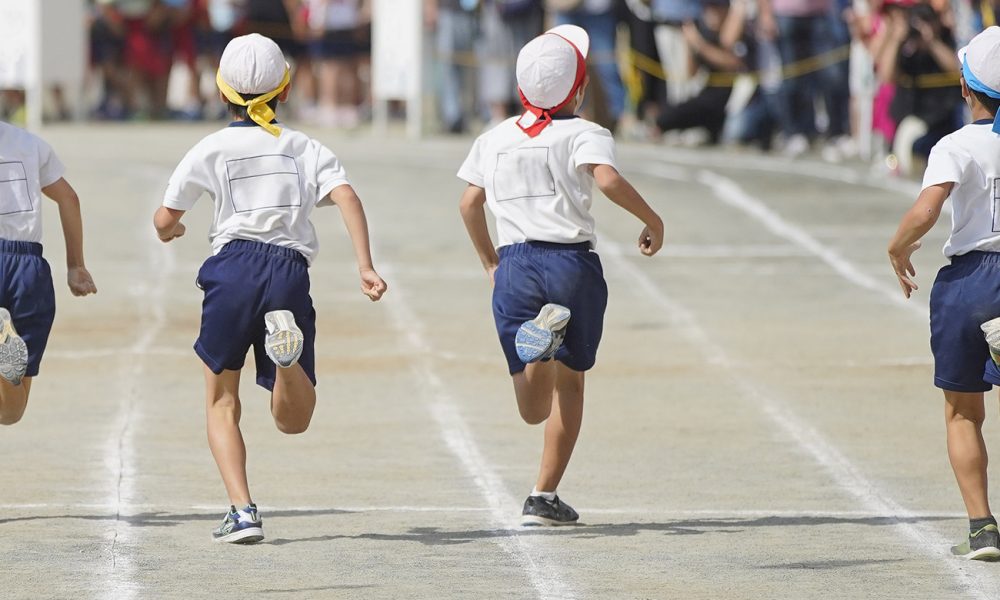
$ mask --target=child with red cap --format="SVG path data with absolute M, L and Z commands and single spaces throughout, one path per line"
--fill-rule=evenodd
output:
M 979 34 L 958 54 L 962 67 L 961 92 L 971 112 L 973 122 L 942 138 L 931 150 L 920 193 L 913 207 L 905 214 L 887 251 L 903 292 L 908 299 L 917 288 L 911 256 L 920 246 L 920 240 L 935 224 L 948 197 L 952 202 L 952 228 L 943 250 L 950 263 L 940 269 L 930 294 L 930 340 L 935 366 L 934 384 L 944 392 L 948 455 L 969 516 L 970 532 L 966 540 L 952 548 L 952 554 L 973 560 L 1000 560 L 1000 532 L 988 502 L 987 468 L 988 458 L 982 429 L 985 418 L 984 394 L 1000 383 L 1000 368 L 990 356 L 990 345 L 1000 349 L 1000 295 L 1000 120 L 996 119 L 1000 105 L 1000 27 L 991 27 Z M 984 341 L 980 328 L 987 333 Z
M 194 348 L 204 367 L 208 440 L 232 506 L 213 535 L 215 542 L 254 543 L 264 538 L 261 517 L 250 496 L 246 468 L 246 449 L 239 425 L 241 410 L 239 388 L 241 369 L 251 346 L 254 350 L 258 385 L 271 392 L 270 405 L 275 424 L 282 433 L 297 434 L 307 430 L 316 404 L 314 346 L 316 313 L 311 302 L 308 269 L 318 253 L 318 241 L 310 217 L 315 207 L 337 205 L 354 248 L 363 293 L 375 302 L 388 289 L 373 267 L 365 212 L 338 158 L 325 146 L 276 120 L 275 110 L 289 95 L 289 68 L 277 43 L 256 33 L 232 39 L 222 54 L 216 80 L 223 100 L 234 117 L 229 126 L 204 138 L 187 153 L 170 178 L 163 203 L 153 218 L 159 238 L 167 243 L 186 233 L 180 218 L 206 193 L 214 200 L 213 221 L 209 234 L 214 254 L 200 268 L 196 283 L 204 292 L 200 333 Z
M 469 184 L 460 201 L 462 218 L 493 287 L 493 311 L 500 341 L 511 374 L 520 415 L 529 425 L 547 421 L 541 468 L 534 488 L 523 506 L 523 525 L 564 525 L 577 523 L 578 514 L 555 493 L 570 459 L 581 426 L 585 372 L 595 365 L 607 300 L 607 289 L 596 247 L 595 224 L 590 212 L 593 183 L 610 199 L 645 223 L 638 242 L 640 253 L 650 257 L 662 247 L 663 221 L 616 169 L 614 139 L 609 131 L 576 115 L 588 84 L 585 61 L 589 46 L 588 34 L 579 27 L 563 24 L 530 41 L 517 55 L 516 74 L 524 115 L 508 119 L 479 137 L 457 175 Z M 500 246 L 495 249 L 486 223 L 485 205 L 495 217 Z

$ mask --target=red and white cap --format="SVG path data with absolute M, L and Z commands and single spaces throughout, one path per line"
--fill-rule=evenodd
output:
M 551 114 L 566 106 L 576 95 L 586 76 L 586 59 L 589 48 L 589 37 L 585 30 L 575 25 L 561 25 L 547 31 L 524 46 L 518 54 L 516 65 L 516 76 L 520 98 L 527 112 L 517 123 L 531 137 L 538 135 L 551 121 Z

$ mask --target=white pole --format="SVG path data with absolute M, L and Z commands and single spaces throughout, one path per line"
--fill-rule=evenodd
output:
M 26 124 L 29 130 L 36 131 L 41 128 L 43 121 L 44 97 L 44 89 L 42 77 L 42 0 L 29 0 L 30 7 L 27 12 L 28 45 L 26 56 L 25 95 Z

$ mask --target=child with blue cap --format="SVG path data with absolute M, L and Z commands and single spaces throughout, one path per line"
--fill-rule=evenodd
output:
M 951 262 L 939 271 L 930 295 L 931 346 L 935 365 L 935 386 L 944 390 L 948 455 L 971 522 L 968 538 L 951 549 L 954 555 L 973 560 L 1000 560 L 1000 533 L 988 502 L 987 452 L 982 430 L 985 417 L 984 394 L 1000 383 L 1000 368 L 991 357 L 990 346 L 979 331 L 982 327 L 990 341 L 1000 337 L 1000 301 L 1000 123 L 996 120 L 1000 102 L 1000 27 L 993 26 L 980 33 L 958 54 L 962 67 L 961 91 L 974 121 L 940 140 L 931 151 L 921 191 L 913 207 L 904 216 L 887 252 L 905 297 L 909 298 L 918 288 L 910 255 L 920 247 L 920 239 L 934 226 L 948 197 L 952 202 L 952 228 L 943 252 Z

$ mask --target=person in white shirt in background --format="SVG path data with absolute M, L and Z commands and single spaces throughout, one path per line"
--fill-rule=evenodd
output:
M 365 52 L 363 27 L 369 12 L 366 0 L 305 0 L 308 17 L 308 24 L 312 39 L 309 43 L 309 53 L 316 70 L 318 91 L 317 124 L 354 129 L 360 124 L 359 106 L 362 98 L 360 71 L 360 57 Z
M 200 333 L 194 349 L 204 363 L 208 440 L 231 503 L 230 510 L 212 536 L 218 542 L 247 543 L 263 540 L 262 521 L 250 495 L 246 470 L 246 449 L 239 426 L 241 407 L 239 395 L 240 370 L 253 346 L 258 384 L 271 392 L 271 412 L 278 430 L 292 435 L 307 430 L 316 404 L 314 343 L 316 313 L 312 305 L 308 270 L 319 248 L 311 216 L 314 207 L 337 204 L 354 247 L 363 293 L 376 302 L 388 287 L 373 268 L 365 212 L 338 158 L 320 143 L 277 122 L 274 109 L 288 98 L 290 72 L 278 44 L 256 33 L 232 39 L 222 56 L 216 82 L 235 119 L 230 126 L 206 137 L 187 153 L 169 180 L 163 204 L 153 217 L 159 239 L 167 243 L 185 234 L 181 218 L 205 192 L 214 199 L 214 218 L 209 234 L 213 252 L 199 271 L 197 284 L 205 292 Z
M 968 538 L 952 548 L 952 554 L 974 560 L 1000 560 L 1000 533 L 988 502 L 987 451 L 982 429 L 985 418 L 984 394 L 1000 383 L 1000 297 L 1000 120 L 996 119 L 1000 102 L 1000 27 L 991 27 L 978 35 L 958 53 L 962 68 L 961 91 L 975 121 L 940 140 L 931 150 L 920 193 L 913 207 L 905 214 L 888 248 L 889 258 L 903 292 L 908 299 L 917 288 L 911 256 L 920 246 L 920 239 L 934 226 L 948 197 L 952 202 L 952 228 L 943 252 L 950 263 L 940 269 L 930 294 L 931 347 L 935 364 L 934 384 L 944 392 L 948 455 L 971 523 Z
M 63 176 L 65 169 L 49 145 L 38 137 L 6 123 L 0 123 L 0 424 L 11 425 L 22 419 L 34 379 L 37 375 L 55 316 L 55 297 L 49 265 L 42 255 L 42 195 L 57 202 L 66 246 L 67 282 L 73 296 L 84 296 L 98 292 L 91 276 L 85 265 L 83 250 L 83 231 L 79 197 Z
M 570 459 L 581 426 L 585 372 L 594 366 L 602 331 L 608 292 L 596 246 L 595 223 L 590 211 L 594 182 L 608 198 L 640 219 L 645 226 L 639 236 L 639 251 L 650 257 L 662 246 L 663 222 L 616 168 L 613 138 L 608 130 L 576 116 L 587 85 L 585 58 L 590 44 L 586 31 L 571 24 L 555 28 L 529 42 L 517 55 L 516 76 L 525 114 L 508 119 L 479 137 L 457 175 L 468 184 L 459 204 L 463 221 L 494 289 L 492 305 L 498 333 L 512 379 L 520 415 L 529 425 L 547 421 L 540 474 L 522 510 L 523 525 L 568 525 L 579 520 L 576 512 L 555 493 Z M 496 251 L 487 226 L 485 206 L 495 217 L 500 248 Z

